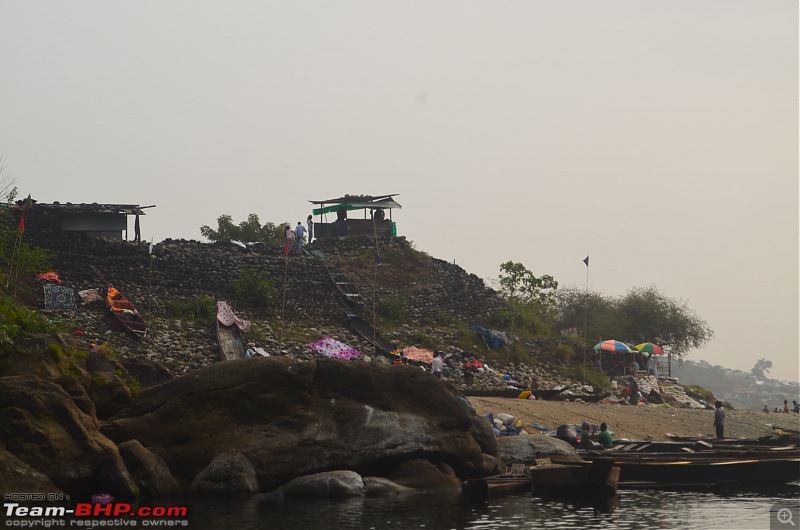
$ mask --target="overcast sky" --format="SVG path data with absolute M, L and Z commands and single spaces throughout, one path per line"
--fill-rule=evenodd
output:
M 772 377 L 798 379 L 798 363 L 798 2 L 794 0 L 740 1 L 402 1 L 236 1 L 38 2 L 0 1 L 0 145 L 6 177 L 15 178 L 21 195 L 42 201 L 156 204 L 141 221 L 143 239 L 201 239 L 199 227 L 229 213 L 238 224 L 251 213 L 274 223 L 304 221 L 314 201 L 350 194 L 396 194 L 403 209 L 392 212 L 399 231 L 419 249 L 491 281 L 504 261 L 519 261 L 537 275 L 550 274 L 563 286 L 585 288 L 587 270 L 581 260 L 590 255 L 589 288 L 613 297 L 652 284 L 673 299 L 683 300 L 716 331 L 713 341 L 689 357 L 748 371 L 760 357 L 773 360 Z

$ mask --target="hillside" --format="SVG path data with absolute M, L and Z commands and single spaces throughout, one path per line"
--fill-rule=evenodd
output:
M 469 329 L 475 325 L 489 326 L 493 314 L 504 307 L 503 301 L 478 277 L 457 266 L 415 250 L 404 238 L 381 238 L 378 242 L 383 264 L 374 267 L 375 240 L 365 237 L 324 240 L 311 246 L 317 256 L 283 256 L 282 249 L 257 246 L 247 250 L 235 245 L 170 239 L 154 245 L 151 255 L 148 244 L 68 236 L 47 224 L 46 219 L 29 222 L 24 239 L 52 253 L 54 271 L 73 292 L 96 289 L 103 294 L 107 284 L 112 284 L 135 303 L 152 332 L 150 341 L 140 342 L 108 331 L 109 322 L 102 302 L 81 306 L 75 311 L 52 311 L 53 316 L 66 320 L 69 327 L 87 332 L 99 343 L 106 343 L 126 355 L 160 360 L 176 373 L 215 363 L 218 357 L 213 310 L 207 310 L 215 300 L 227 300 L 240 317 L 252 320 L 252 330 L 247 339 L 273 354 L 310 355 L 305 345 L 328 334 L 368 354 L 375 349 L 352 331 L 346 316 L 347 308 L 340 301 L 330 280 L 329 269 L 344 272 L 366 301 L 363 316 L 373 322 L 372 307 L 378 307 L 376 327 L 385 338 L 400 347 L 412 345 L 448 351 L 457 345 L 464 349 L 482 345 Z M 251 272 L 272 284 L 274 297 L 268 305 L 248 308 L 231 284 Z M 33 305 L 45 308 L 42 279 L 31 287 Z
M 672 375 L 676 377 L 684 384 L 701 386 L 713 392 L 717 397 L 731 403 L 734 407 L 755 411 L 761 411 L 766 404 L 771 412 L 777 407 L 781 408 L 785 399 L 791 404 L 794 399 L 800 401 L 800 384 L 796 381 L 782 381 L 775 379 L 758 380 L 752 373 L 731 369 L 701 361 L 685 360 L 681 362 L 673 361 L 672 368 Z

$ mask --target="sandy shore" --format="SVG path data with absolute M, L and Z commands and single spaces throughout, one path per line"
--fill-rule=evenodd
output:
M 489 413 L 507 413 L 522 419 L 526 427 L 536 423 L 554 429 L 561 424 L 580 424 L 584 419 L 595 425 L 606 422 L 615 439 L 646 439 L 663 440 L 668 438 L 667 433 L 692 437 L 714 437 L 714 412 L 710 410 L 686 409 L 644 405 L 636 407 L 625 405 L 579 403 L 499 398 L 468 397 L 479 415 Z M 772 434 L 772 425 L 787 429 L 800 430 L 800 414 L 760 413 L 746 411 L 730 410 L 726 412 L 725 438 L 742 438 L 751 439 Z M 527 428 L 531 432 L 538 432 L 534 429 Z

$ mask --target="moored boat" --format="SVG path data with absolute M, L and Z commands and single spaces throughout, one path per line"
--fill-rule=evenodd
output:
M 620 469 L 610 461 L 553 463 L 548 459 L 537 459 L 537 465 L 529 468 L 528 473 L 532 476 L 533 494 L 541 496 L 566 496 L 577 497 L 586 499 L 595 497 L 599 498 L 616 495 Z
M 229 360 L 245 358 L 247 349 L 243 333 L 250 330 L 250 325 L 248 321 L 239 318 L 233 311 L 225 301 L 218 301 L 217 304 L 218 309 L 217 314 L 216 327 L 220 356 L 221 360 Z
M 128 332 L 138 338 L 145 338 L 147 334 L 147 328 L 144 321 L 131 301 L 120 293 L 121 292 L 113 287 L 108 287 L 105 299 L 105 305 L 109 310 L 111 315 L 112 321 L 111 327 L 113 331 L 122 332 Z
M 531 493 L 532 481 L 530 474 L 520 473 L 506 473 L 504 474 L 468 480 L 462 484 L 462 492 L 469 497 L 483 499 L 494 496 L 517 493 Z
M 767 484 L 782 484 L 800 480 L 800 458 L 787 457 L 759 458 L 734 458 L 686 455 L 664 455 L 656 456 L 607 454 L 602 456 L 594 455 L 583 455 L 593 462 L 604 461 L 610 462 L 620 469 L 619 486 L 648 484 L 655 487 L 659 485 L 674 486 L 678 485 L 711 487 L 720 486 L 751 486 Z

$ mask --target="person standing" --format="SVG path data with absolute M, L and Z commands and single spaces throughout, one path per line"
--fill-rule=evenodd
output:
M 295 236 L 295 234 L 290 225 L 287 224 L 285 231 L 285 247 L 284 252 L 285 256 L 288 256 L 291 248 L 292 242 Z
M 304 226 L 299 222 L 297 222 L 297 226 L 295 228 L 295 235 L 297 242 L 297 247 L 298 253 L 302 253 L 303 246 L 304 236 L 306 230 Z
M 600 426 L 600 432 L 598 440 L 604 449 L 608 449 L 613 447 L 613 442 L 612 437 L 610 433 L 607 428 L 607 424 L 603 422 Z
M 312 215 L 308 215 L 307 220 L 308 243 L 310 245 L 314 236 L 314 225 Z
M 634 376 L 630 376 L 629 381 L 629 401 L 631 405 L 637 406 L 638 404 L 639 386 Z
M 433 374 L 437 379 L 441 379 L 442 375 L 442 370 L 444 362 L 440 351 L 435 351 L 431 364 L 431 370 Z
M 716 438 L 720 439 L 724 438 L 724 431 L 725 413 L 722 407 L 722 403 L 720 401 L 716 401 L 715 406 L 714 425 L 716 429 Z
M 782 412 L 783 413 L 789 413 L 788 400 L 784 400 L 784 406 Z

